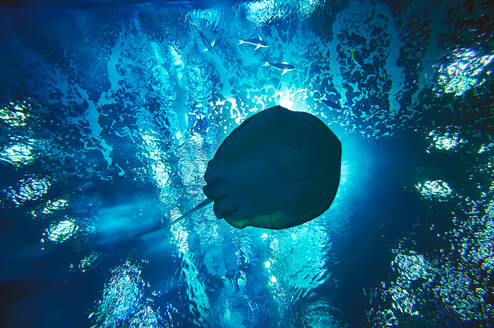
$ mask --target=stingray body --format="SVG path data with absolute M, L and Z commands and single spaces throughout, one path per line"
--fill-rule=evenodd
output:
M 283 229 L 299 225 L 317 217 L 327 210 L 335 197 L 340 178 L 341 154 L 341 143 L 331 130 L 318 118 L 308 113 L 292 111 L 280 106 L 276 106 L 258 113 L 248 118 L 229 135 L 220 146 L 213 158 L 209 163 L 204 177 L 207 184 L 203 190 L 208 199 L 203 204 L 214 201 L 214 212 L 217 218 L 224 219 L 235 228 L 243 228 L 249 226 L 272 229 Z
M 214 213 L 218 219 L 224 219 L 231 225 L 239 229 L 249 226 L 271 229 L 282 229 L 296 226 L 316 218 L 328 209 L 336 194 L 340 178 L 341 154 L 341 143 L 331 130 L 318 118 L 308 113 L 292 111 L 280 106 L 276 106 L 255 114 L 248 118 L 225 139 L 208 165 L 204 178 L 207 184 L 203 189 L 206 199 L 183 215 L 173 220 L 165 218 L 157 225 L 136 235 L 138 237 L 163 229 L 182 220 L 203 207 L 214 202 Z

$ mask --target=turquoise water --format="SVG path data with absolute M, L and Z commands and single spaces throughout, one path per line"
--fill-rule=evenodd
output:
M 1 327 L 489 327 L 493 325 L 494 225 L 494 121 L 492 72 L 494 59 L 493 13 L 490 1 L 261 1 L 243 2 L 99 1 L 18 1 L 0 5 L 0 238 L 3 250 L 0 259 Z M 211 207 L 204 208 L 180 223 L 138 239 L 131 237 L 163 220 L 178 217 L 202 200 L 203 174 L 209 161 L 224 138 L 250 115 L 275 105 L 315 114 L 335 132 L 343 146 L 341 184 L 332 207 L 317 219 L 291 229 L 276 231 L 253 228 L 238 230 L 215 218 Z M 266 46 L 259 47 L 238 41 L 260 37 Z M 296 68 L 283 72 L 275 66 L 283 61 Z

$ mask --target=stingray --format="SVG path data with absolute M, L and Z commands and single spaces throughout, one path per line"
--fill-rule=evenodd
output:
M 284 229 L 299 225 L 318 217 L 329 208 L 335 197 L 340 179 L 341 155 L 341 143 L 334 133 L 318 118 L 308 113 L 292 111 L 280 106 L 276 106 L 255 114 L 248 118 L 226 138 L 208 164 L 204 177 L 206 184 L 202 189 L 207 198 L 198 205 L 177 219 L 170 222 L 172 224 L 178 222 L 204 206 L 214 202 L 213 210 L 216 217 L 224 220 L 234 227 L 241 229 L 248 226 L 271 229 Z

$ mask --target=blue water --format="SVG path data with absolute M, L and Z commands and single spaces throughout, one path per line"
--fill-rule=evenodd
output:
M 0 237 L 0 327 L 490 327 L 494 325 L 493 289 L 494 263 L 494 114 L 493 79 L 494 45 L 492 4 L 488 1 L 215 1 L 5 1 L 0 7 Z M 206 207 L 180 223 L 137 239 L 132 236 L 170 218 L 176 218 L 202 200 L 203 175 L 207 164 L 224 138 L 250 115 L 278 104 L 294 110 L 309 112 L 324 121 L 341 140 L 343 149 L 341 184 L 332 207 L 320 217 L 301 226 L 279 231 L 248 227 L 240 231 L 215 218 L 211 207 Z M 259 36 L 268 46 L 255 50 L 255 46 L 238 42 Z M 296 69 L 284 73 L 264 62 L 292 64 Z

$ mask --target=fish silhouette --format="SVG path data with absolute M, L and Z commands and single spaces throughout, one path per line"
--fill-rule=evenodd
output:
M 178 222 L 206 205 L 212 203 L 215 216 L 240 229 L 249 226 L 271 229 L 284 229 L 299 225 L 318 217 L 329 208 L 336 194 L 340 179 L 341 155 L 342 150 L 340 141 L 332 131 L 318 118 L 308 113 L 292 111 L 280 106 L 276 106 L 252 115 L 233 131 L 223 142 L 208 165 L 204 177 L 206 184 L 203 189 L 206 199 L 180 217 L 167 223 L 172 224 Z M 161 229 L 164 225 L 159 226 L 140 235 Z
M 282 229 L 292 227 L 316 218 L 327 210 L 335 197 L 340 178 L 341 154 L 341 143 L 331 130 L 318 118 L 308 113 L 291 111 L 279 105 L 256 114 L 247 119 L 225 139 L 208 165 L 204 178 L 207 184 L 203 190 L 209 201 L 214 201 L 214 212 L 217 217 L 226 221 L 233 226 L 239 228 L 250 226 L 273 229 Z

